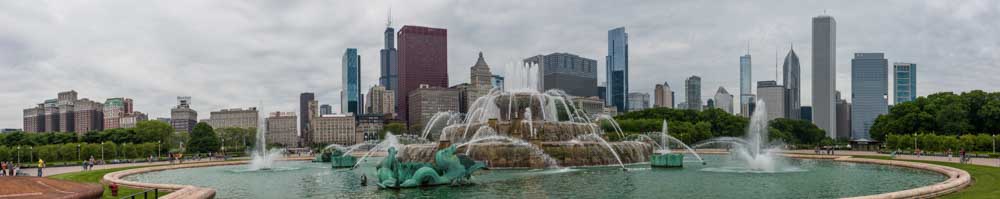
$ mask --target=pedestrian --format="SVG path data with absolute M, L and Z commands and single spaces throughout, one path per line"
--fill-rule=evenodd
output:
M 45 168 L 45 163 L 43 159 L 40 158 L 38 161 L 37 175 L 38 177 L 42 177 L 43 171 L 44 166 Z
M 3 169 L 1 170 L 0 171 L 0 176 L 6 176 L 6 171 L 7 166 L 8 166 L 6 162 L 0 162 L 0 169 Z
M 967 160 L 966 157 L 966 151 L 963 147 L 960 152 L 960 163 L 964 164 L 964 162 L 965 164 Z
M 952 158 L 952 153 L 953 153 L 951 148 L 950 147 L 947 151 L 948 161 L 950 162 Z

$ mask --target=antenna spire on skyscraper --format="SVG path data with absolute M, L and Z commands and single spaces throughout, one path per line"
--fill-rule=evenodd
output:
M 387 23 L 386 26 L 389 27 L 391 27 L 391 19 L 392 21 L 391 14 L 391 2 L 388 9 L 387 19 Z

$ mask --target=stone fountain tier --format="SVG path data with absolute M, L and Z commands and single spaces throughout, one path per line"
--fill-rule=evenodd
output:
M 513 144 L 493 142 L 472 144 L 473 150 L 468 154 L 471 159 L 485 162 L 489 168 L 546 168 L 545 160 L 530 148 Z M 619 163 L 607 147 L 597 142 L 540 142 L 540 148 L 561 166 L 583 166 L 616 165 Z M 624 164 L 646 162 L 653 151 L 653 146 L 647 143 L 639 142 L 614 142 L 610 144 L 616 151 Z M 400 154 L 403 161 L 432 162 L 435 153 L 439 146 L 435 144 L 406 145 Z M 459 147 L 458 152 L 464 153 L 467 146 Z
M 588 123 L 566 122 L 536 121 L 528 122 L 524 120 L 506 121 L 500 121 L 493 120 L 483 123 L 477 123 L 466 125 L 453 125 L 443 129 L 444 135 L 440 138 L 456 143 L 462 143 L 467 138 L 472 139 L 478 129 L 484 126 L 490 127 L 499 135 L 506 136 L 523 140 L 537 140 L 545 142 L 566 141 L 576 139 L 580 136 L 590 134 L 596 131 L 601 131 L 598 126 Z M 466 131 L 467 125 L 469 130 Z M 534 128 L 534 133 L 531 132 Z

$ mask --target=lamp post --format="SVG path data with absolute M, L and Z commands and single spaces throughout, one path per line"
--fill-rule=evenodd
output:
M 917 144 L 917 134 L 915 133 L 913 134 L 914 138 L 914 152 L 915 154 L 918 147 Z
M 33 161 L 34 157 L 33 159 L 33 146 L 29 146 L 29 161 Z
M 103 147 L 105 143 L 103 141 L 100 145 L 101 149 L 100 147 L 101 153 L 101 160 L 103 163 L 105 159 L 104 156 L 104 151 Z
M 162 142 L 162 140 L 157 142 L 158 143 L 157 148 L 157 160 L 161 159 L 160 158 L 160 154 Z
M 17 164 L 20 165 L 20 154 L 21 146 L 18 146 L 17 149 Z
M 81 154 L 81 145 L 79 144 L 77 144 L 78 157 L 78 161 L 79 159 L 82 163 Z

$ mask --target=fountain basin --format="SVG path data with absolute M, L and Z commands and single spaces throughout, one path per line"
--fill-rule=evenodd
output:
M 706 155 L 709 165 L 691 164 L 675 169 L 651 169 L 646 165 L 628 165 L 630 172 L 623 172 L 613 167 L 588 167 L 565 169 L 519 170 L 487 170 L 477 172 L 473 177 L 474 186 L 442 187 L 422 189 L 380 190 L 375 184 L 373 164 L 378 164 L 378 157 L 353 170 L 332 170 L 325 164 L 307 162 L 276 162 L 280 167 L 298 167 L 303 169 L 273 172 L 235 173 L 230 171 L 244 169 L 246 165 L 237 165 L 169 170 L 126 176 L 125 180 L 137 182 L 193 185 L 217 190 L 216 198 L 394 198 L 461 197 L 540 198 L 619 198 L 623 196 L 635 198 L 655 198 L 667 195 L 679 198 L 835 198 L 877 195 L 881 198 L 904 198 L 918 196 L 898 193 L 909 192 L 936 195 L 955 191 L 968 184 L 972 180 L 965 173 L 953 168 L 946 168 L 927 170 L 888 165 L 905 165 L 910 163 L 897 161 L 861 162 L 834 160 L 791 159 L 789 164 L 802 168 L 807 171 L 776 174 L 702 172 L 703 169 L 733 162 L 730 157 L 722 155 Z M 369 180 L 369 186 L 359 186 L 361 175 L 366 175 Z M 958 174 L 941 175 L 954 172 L 962 172 Z M 924 163 L 911 163 L 917 166 Z
M 683 167 L 683 162 L 684 154 L 653 154 L 650 158 L 650 165 L 653 167 L 659 167 L 670 168 Z

